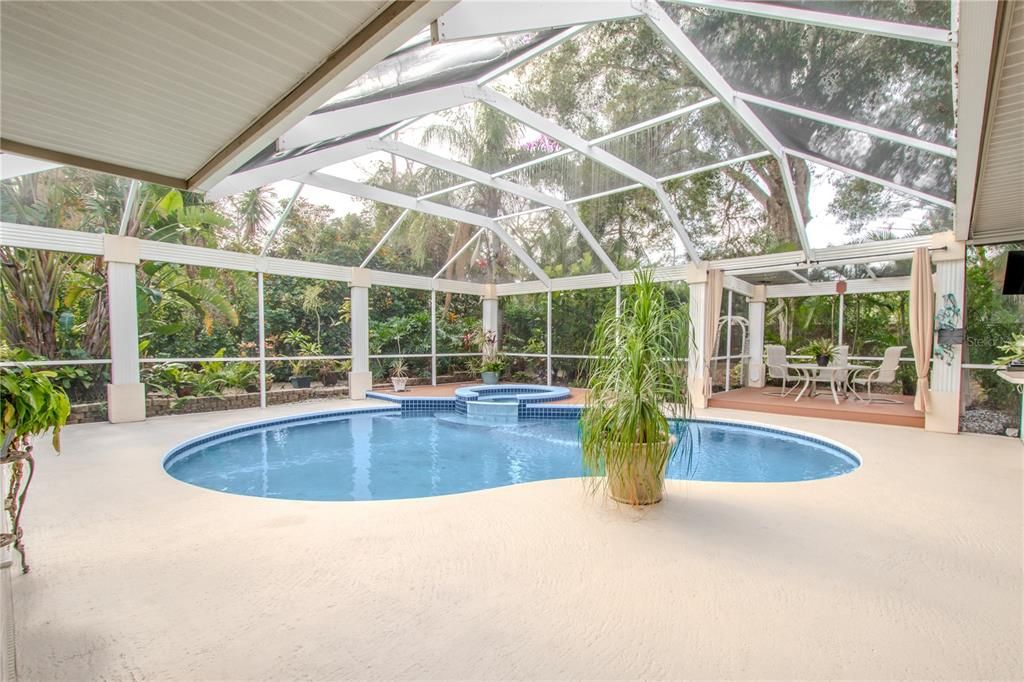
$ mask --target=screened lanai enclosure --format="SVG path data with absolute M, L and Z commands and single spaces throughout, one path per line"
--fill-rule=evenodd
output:
M 936 310 L 950 309 L 945 324 L 988 340 L 970 356 L 962 344 L 939 346 L 931 365 L 932 429 L 955 432 L 972 391 L 999 393 L 993 360 L 1020 322 L 1020 301 L 991 295 L 1006 246 L 1020 235 L 989 221 L 970 232 L 989 59 L 961 49 L 964 39 L 991 44 L 991 9 L 953 2 L 669 2 L 530 3 L 457 3 L 340 88 L 235 169 L 172 190 L 144 172 L 134 178 L 4 154 L 3 229 L 6 343 L 34 351 L 37 363 L 59 365 L 85 397 L 109 383 L 106 408 L 112 422 L 145 417 L 147 388 L 171 381 L 169 372 L 238 365 L 233 383 L 265 404 L 296 363 L 319 363 L 358 399 L 400 358 L 425 382 L 461 378 L 480 349 L 469 342 L 474 328 L 493 330 L 521 381 L 582 383 L 589 335 L 602 309 L 618 304 L 635 271 L 648 268 L 690 310 L 690 374 L 717 391 L 765 384 L 765 340 L 793 347 L 817 333 L 851 344 L 854 356 L 876 360 L 886 345 L 904 345 L 907 390 L 916 384 L 909 329 L 911 258 L 923 248 L 934 271 Z M 5 9 L 4 19 L 26 28 L 5 41 L 5 59 L 24 59 L 22 45 L 60 19 L 23 6 Z M 973 291 L 986 313 L 972 321 L 967 264 L 980 273 Z

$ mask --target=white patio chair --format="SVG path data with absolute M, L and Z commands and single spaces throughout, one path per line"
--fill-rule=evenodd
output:
M 798 374 L 791 373 L 787 367 L 786 348 L 781 345 L 765 345 L 767 371 L 769 379 L 782 379 L 782 391 L 763 391 L 764 395 L 786 397 L 798 387 L 804 378 Z M 789 382 L 794 382 L 793 386 L 787 388 Z
M 899 404 L 903 401 L 890 398 L 879 398 L 872 395 L 874 386 L 893 384 L 896 379 L 896 372 L 898 368 L 900 357 L 906 346 L 887 347 L 880 366 L 863 377 L 855 377 L 852 383 L 858 387 L 867 387 L 867 398 L 859 398 L 869 403 L 875 402 L 880 403 Z
M 833 366 L 847 368 L 849 363 L 849 345 L 839 345 L 830 363 Z M 849 369 L 843 369 L 836 372 L 834 381 L 837 388 L 844 396 L 846 395 L 849 375 Z

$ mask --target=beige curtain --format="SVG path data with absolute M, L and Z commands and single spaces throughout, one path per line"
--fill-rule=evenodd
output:
M 723 271 L 714 269 L 708 270 L 705 291 L 704 364 L 705 381 L 704 386 L 704 397 L 710 397 L 712 391 L 711 358 L 716 354 L 718 342 L 718 329 L 723 291 Z
M 915 250 L 912 261 L 910 299 L 910 323 L 911 339 L 917 376 L 917 390 L 913 407 L 918 411 L 926 412 L 930 410 L 929 400 L 930 389 L 929 378 L 933 346 L 935 300 L 929 252 L 928 247 L 922 247 Z

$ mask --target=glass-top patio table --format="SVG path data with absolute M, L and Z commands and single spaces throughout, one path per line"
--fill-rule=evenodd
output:
M 850 364 L 821 366 L 815 363 L 787 363 L 786 368 L 795 371 L 800 375 L 804 385 L 796 397 L 795 402 L 800 400 L 806 392 L 811 399 L 818 395 L 817 386 L 818 381 L 828 381 L 834 403 L 839 405 L 839 394 L 842 393 L 845 399 L 850 393 L 856 398 L 858 397 L 851 387 L 852 379 L 857 372 L 875 368 L 867 365 Z

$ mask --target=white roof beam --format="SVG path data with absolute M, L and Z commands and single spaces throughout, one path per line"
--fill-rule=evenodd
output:
M 466 243 L 461 246 L 456 252 L 441 268 L 433 277 L 435 279 L 439 278 L 473 243 L 477 241 L 480 236 L 483 232 L 485 228 L 480 228 L 468 239 Z
M 957 38 L 950 30 L 865 18 L 856 16 L 801 9 L 766 3 L 737 0 L 670 0 L 678 4 L 721 10 L 766 18 L 799 23 L 831 29 L 849 31 L 934 45 L 947 46 L 955 44 Z
M 274 224 L 264 244 L 261 249 L 260 258 L 265 257 L 272 243 L 280 229 L 289 215 L 304 186 L 302 183 L 299 183 L 293 193 L 288 202 L 276 219 Z
M 368 264 L 389 238 L 397 229 L 408 215 L 410 210 L 405 209 L 393 223 L 383 235 L 360 264 L 360 268 L 366 268 Z
M 896 192 L 919 199 L 926 202 L 952 209 L 955 205 L 948 200 L 895 183 L 831 161 L 827 160 L 786 147 L 787 154 L 857 177 L 861 179 L 881 185 Z
M 775 157 L 778 162 L 798 237 L 804 251 L 810 252 L 805 223 L 788 160 L 780 142 L 743 100 L 739 99 L 735 90 L 689 38 L 656 2 L 644 4 L 644 13 L 646 21 L 659 32 L 667 44 L 689 65 L 708 87 L 740 120 L 750 131 Z
M 309 115 L 280 137 L 279 144 L 286 149 L 305 146 L 310 144 L 367 130 L 388 123 L 396 122 L 459 106 L 474 101 L 467 93 L 465 84 L 456 84 L 362 104 Z
M 689 235 L 671 204 L 664 190 L 654 177 L 601 148 L 593 145 L 581 137 L 543 117 L 515 101 L 489 88 L 480 88 L 480 99 L 491 106 L 588 157 L 592 160 L 616 172 L 641 184 L 655 192 L 659 202 L 687 251 L 691 261 L 700 262 L 701 258 Z
M 594 2 L 555 1 L 541 3 L 524 3 L 520 1 L 462 2 L 440 16 L 432 25 L 432 35 L 436 41 L 444 42 L 522 32 L 544 30 L 562 27 L 636 17 L 640 12 L 627 0 L 605 0 Z
M 313 172 L 299 179 L 306 184 L 329 190 L 447 219 L 486 228 L 496 234 L 536 277 L 546 285 L 550 285 L 550 279 L 539 266 L 511 236 L 494 220 L 476 213 L 424 200 L 420 200 L 408 195 L 347 180 L 327 174 Z
M 588 25 L 577 25 L 566 29 L 548 40 L 543 42 L 485 74 L 476 81 L 476 85 L 483 85 L 507 73 L 522 64 L 557 46 L 588 28 Z
M 213 201 L 241 192 L 282 180 L 293 178 L 340 163 L 354 159 L 369 153 L 369 139 L 361 139 L 275 162 L 267 163 L 248 170 L 240 171 L 230 175 L 206 193 L 206 199 Z
M 563 200 L 525 186 L 495 177 L 485 172 L 464 164 L 444 158 L 406 144 L 392 141 L 382 141 L 378 144 L 380 149 L 414 161 L 429 166 L 471 179 L 479 184 L 516 195 L 566 213 L 576 229 L 609 271 L 618 276 L 619 271 L 589 230 L 584 224 L 576 211 Z
M 794 270 L 787 270 L 787 272 L 795 278 L 805 283 L 810 283 L 810 280 L 806 277 L 802 275 Z
M 876 279 L 878 278 L 873 268 L 870 264 L 866 264 L 865 268 L 867 273 L 871 279 Z
M 753 95 L 742 93 L 737 93 L 737 97 L 744 101 L 797 116 L 870 135 L 874 137 L 890 141 L 948 157 L 955 158 L 957 154 L 955 149 L 949 146 L 932 143 L 920 139 L 818 112 Z

